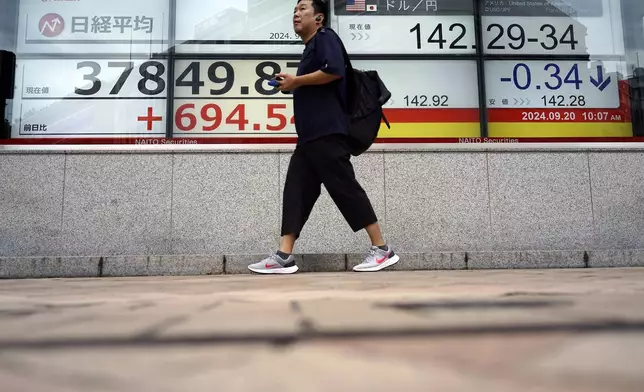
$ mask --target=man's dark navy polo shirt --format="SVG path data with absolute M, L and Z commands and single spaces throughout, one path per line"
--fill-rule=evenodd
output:
M 298 137 L 298 146 L 323 136 L 334 134 L 348 134 L 348 127 L 347 116 L 344 110 L 346 99 L 346 83 L 345 78 L 346 72 L 344 58 L 339 39 L 335 33 L 322 27 L 306 45 L 297 72 L 298 76 L 312 73 L 319 70 L 331 74 L 343 77 L 331 83 L 320 85 L 310 85 L 298 87 L 293 93 L 294 103 L 295 124 Z

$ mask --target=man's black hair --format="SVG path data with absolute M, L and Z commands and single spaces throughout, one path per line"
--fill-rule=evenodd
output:
M 311 0 L 311 3 L 313 7 L 315 14 L 319 14 L 319 13 L 323 14 L 323 26 L 327 26 L 329 22 L 329 1 L 327 0 Z M 297 0 L 297 5 L 301 2 L 306 0 Z

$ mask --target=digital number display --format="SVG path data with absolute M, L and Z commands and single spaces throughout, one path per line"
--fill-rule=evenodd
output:
M 390 0 L 365 3 L 356 2 L 352 4 L 340 0 L 335 3 L 335 21 L 337 30 L 349 53 L 402 54 L 450 53 L 459 54 L 476 52 L 472 0 L 437 1 L 417 0 Z
M 16 96 L 13 102 L 13 112 L 16 118 L 12 128 L 15 137 L 22 136 L 99 135 L 165 135 L 165 112 L 167 92 L 167 63 L 163 60 L 88 60 L 80 59 L 46 60 L 28 59 L 17 61 Z
M 263 61 L 243 60 L 182 60 L 177 63 L 178 76 L 175 82 L 175 130 L 178 135 L 208 135 L 213 137 L 295 135 L 292 96 L 269 86 L 268 82 L 275 73 L 284 72 L 295 73 L 298 65 L 296 60 L 267 60 Z M 376 69 L 392 93 L 392 97 L 385 107 L 393 127 L 383 136 L 398 137 L 408 137 L 422 131 L 429 135 L 438 127 L 436 123 L 460 123 L 460 129 L 468 128 L 467 135 L 473 130 L 478 133 L 478 103 L 476 87 L 476 63 L 463 61 L 424 61 L 420 60 L 390 61 L 357 60 L 352 63 L 356 69 Z M 448 71 L 459 77 L 451 81 L 440 76 Z
M 167 121 L 171 122 L 176 136 L 247 137 L 296 136 L 291 94 L 281 92 L 267 83 L 278 72 L 296 73 L 298 60 L 177 60 L 175 66 L 173 119 L 166 118 L 167 74 L 168 63 L 160 60 L 145 60 L 131 61 L 107 59 L 100 60 L 66 59 L 62 60 L 21 60 L 18 65 L 19 94 L 13 102 L 16 119 L 13 129 L 15 137 L 41 137 L 67 135 L 115 136 L 120 135 L 158 136 L 165 134 Z M 393 129 L 383 128 L 381 137 L 405 138 L 414 137 L 475 137 L 479 131 L 478 95 L 476 87 L 476 65 L 474 61 L 380 60 L 354 60 L 356 69 L 376 69 L 392 93 L 392 97 L 384 108 Z
M 165 60 L 83 60 L 79 59 L 49 60 L 26 59 L 19 60 L 17 66 L 21 83 L 17 88 L 21 99 L 78 99 L 82 98 L 95 99 L 99 98 L 128 99 L 137 97 L 144 99 L 155 97 L 165 98 L 167 64 Z
M 459 53 L 472 53 L 476 52 L 473 18 L 468 16 L 462 17 L 445 16 L 441 17 L 431 16 L 423 16 L 412 18 L 405 16 L 379 16 L 371 17 L 367 15 L 346 20 L 340 19 L 339 23 L 338 32 L 343 41 L 348 52 L 357 54 L 361 53 L 392 54 Z
M 535 61 L 494 61 L 486 63 L 486 75 L 488 86 L 488 107 L 572 107 L 615 108 L 619 107 L 618 76 L 610 73 L 601 65 L 586 63 L 559 61 L 555 62 Z
M 76 95 L 85 96 L 118 96 L 125 85 L 130 79 L 131 74 L 134 70 L 134 62 L 130 61 L 107 61 L 107 68 L 114 68 L 121 69 L 122 72 L 108 93 L 103 87 L 103 83 L 100 78 L 102 70 L 101 63 L 94 61 L 82 61 L 77 63 L 77 69 L 82 70 L 88 69 L 89 72 L 83 74 L 83 80 L 91 83 L 86 88 L 76 87 L 74 91 Z M 138 79 L 137 88 L 138 92 L 145 96 L 155 96 L 163 92 L 166 86 L 162 77 L 167 67 L 162 63 L 158 61 L 146 61 L 137 67 L 140 78 Z M 149 82 L 155 87 L 149 88 Z
M 495 137 L 576 137 L 632 136 L 628 87 L 627 82 L 620 79 L 619 69 L 623 64 L 616 62 L 608 62 L 604 64 L 592 62 L 546 61 L 487 61 L 486 66 L 486 79 L 488 87 L 489 136 Z
M 556 26 L 551 23 L 545 23 L 540 25 L 531 21 L 523 24 L 512 23 L 506 26 L 500 23 L 491 23 L 487 25 L 484 35 L 485 42 L 487 42 L 486 47 L 487 51 L 502 51 L 531 52 L 546 51 L 551 53 L 564 52 L 568 54 L 573 53 L 585 53 L 587 49 L 584 41 L 579 41 L 579 35 L 580 25 L 571 23 L 567 25 L 559 23 Z M 577 26 L 577 32 L 574 31 Z
M 295 74 L 304 45 L 293 29 L 294 0 L 232 1 L 177 0 L 175 22 L 170 23 L 169 1 L 141 1 L 113 0 L 109 2 L 21 0 L 20 5 L 16 97 L 11 103 L 12 137 L 97 136 L 161 136 L 171 129 L 178 138 L 201 137 L 222 138 L 296 136 L 292 97 L 267 84 L 280 71 Z M 393 96 L 383 109 L 393 128 L 381 128 L 381 138 L 480 137 L 477 69 L 475 60 L 442 60 L 443 55 L 477 53 L 512 55 L 513 60 L 485 60 L 489 136 L 630 136 L 628 89 L 623 75 L 629 74 L 620 58 L 625 53 L 621 9 L 618 0 L 582 0 L 514 1 L 502 0 L 384 0 L 350 1 L 331 1 L 330 25 L 341 37 L 356 69 L 376 69 Z M 481 6 L 483 48 L 475 45 L 474 4 Z M 178 60 L 172 64 L 150 53 L 167 53 L 169 36 L 173 36 Z M 611 61 L 593 62 L 558 60 L 560 55 L 601 56 Z M 168 87 L 174 90 L 174 106 L 167 108 Z
M 484 52 L 494 54 L 515 54 L 580 55 L 599 54 L 608 55 L 624 53 L 622 24 L 619 3 L 611 0 L 560 0 L 538 1 L 509 1 L 505 0 L 493 1 L 487 0 L 482 2 L 482 13 Z
M 280 92 L 274 87 L 268 85 L 268 81 L 276 74 L 281 72 L 296 73 L 298 61 L 278 60 L 280 61 L 220 60 L 181 60 L 176 63 L 178 77 L 175 82 L 175 128 L 177 133 L 233 135 L 262 132 L 267 133 L 295 134 L 292 107 L 292 98 L 290 94 Z
M 356 2 L 336 1 L 330 19 L 330 26 L 336 30 L 341 37 L 349 53 L 403 54 L 426 53 L 472 53 L 476 52 L 473 17 L 473 2 L 469 0 L 388 0 L 384 1 Z M 236 4 L 223 8 L 213 5 L 206 16 L 189 11 L 202 2 L 198 0 L 188 0 L 177 5 L 177 52 L 182 53 L 301 53 L 304 48 L 299 36 L 294 33 L 292 22 L 294 5 L 293 1 L 252 2 Z

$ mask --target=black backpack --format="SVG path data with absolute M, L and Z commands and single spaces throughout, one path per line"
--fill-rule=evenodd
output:
M 342 41 L 338 35 L 334 32 L 342 48 L 346 67 L 347 97 L 346 110 L 349 120 L 349 144 L 352 156 L 358 156 L 370 148 L 377 137 L 382 121 L 391 129 L 390 125 L 382 110 L 382 106 L 390 99 L 392 94 L 386 87 L 375 70 L 355 70 L 352 65 Z

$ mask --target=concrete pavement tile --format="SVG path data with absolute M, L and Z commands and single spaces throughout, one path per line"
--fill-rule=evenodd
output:
M 19 391 L 196 391 L 329 391 L 424 391 L 428 390 L 494 392 L 517 391 L 546 392 L 639 392 L 643 383 L 642 359 L 644 269 L 582 269 L 578 270 L 392 272 L 385 274 L 304 274 L 285 277 L 218 276 L 193 278 L 159 277 L 101 279 L 4 281 L 0 288 L 0 368 L 0 385 Z M 209 342 L 181 342 L 181 338 L 235 335 L 287 335 L 310 330 L 322 332 L 355 332 L 351 338 L 294 341 L 285 345 L 242 344 Z M 628 334 L 619 329 L 600 334 L 548 331 L 547 326 L 576 325 L 601 321 L 629 321 L 641 327 Z M 133 345 L 92 346 L 92 338 L 156 338 Z M 35 339 L 58 339 L 63 346 L 46 349 L 6 344 Z M 515 328 L 511 334 L 466 334 L 464 328 L 492 329 L 501 326 Z M 414 337 L 404 332 L 414 329 L 439 333 Z M 545 328 L 528 333 L 516 329 L 541 323 Z M 364 336 L 373 332 L 382 332 L 376 339 Z M 398 305 L 399 310 L 385 305 Z
M 515 392 L 515 385 L 477 377 L 469 377 L 456 369 L 443 368 L 431 363 L 416 364 L 358 355 L 338 348 L 315 345 L 299 345 L 285 350 L 274 350 L 261 346 L 208 348 L 183 347 L 171 349 L 79 350 L 15 353 L 0 360 L 0 368 L 22 382 L 26 391 L 35 391 L 44 385 L 51 386 L 46 390 L 63 391 L 168 391 L 212 391 L 214 386 L 221 391 L 253 391 L 282 392 L 299 391 L 326 392 L 330 390 L 353 391 L 426 391 L 428 385 L 439 386 L 441 391 L 456 392 L 476 390 L 486 392 Z M 275 371 L 278 363 L 288 367 L 288 372 Z
M 197 303 L 156 303 L 149 301 L 133 301 L 128 303 L 112 303 L 80 308 L 41 309 L 27 318 L 23 317 L 2 320 L 0 335 L 2 341 L 56 341 L 96 339 L 130 339 L 142 336 L 148 337 L 153 336 L 165 330 L 168 326 L 183 322 L 198 312 L 204 305 Z
M 187 276 L 196 275 L 215 275 L 223 273 L 223 256 L 203 255 L 167 255 L 161 257 L 158 263 L 150 263 L 149 275 L 154 276 L 179 276 L 183 275 Z
M 343 254 L 303 254 L 301 263 L 299 265 L 301 272 L 341 272 L 346 271 L 346 256 Z
M 20 382 L 28 392 L 53 391 L 79 392 L 94 391 L 124 392 L 145 391 L 183 391 L 187 389 L 195 391 L 212 391 L 213 385 L 219 385 L 216 379 L 225 380 L 231 378 L 246 379 L 240 372 L 232 376 L 229 372 L 237 370 L 250 360 L 260 348 L 233 347 L 203 348 L 185 347 L 168 349 L 151 347 L 145 348 L 106 349 L 90 349 L 32 352 L 13 352 L 8 355 L 0 353 L 0 378 L 3 373 L 12 375 L 15 383 Z M 209 375 L 209 385 L 203 384 L 199 385 L 204 375 Z M 41 389 L 44 384 L 50 388 Z
M 542 269 L 551 268 L 585 268 L 584 251 L 520 251 L 514 252 L 510 251 L 508 252 L 468 252 L 468 268 L 473 269 L 488 269 L 492 268 L 511 269 L 518 269 L 537 268 Z
M 621 358 L 613 344 L 608 347 L 616 356 L 605 358 L 601 355 L 601 347 L 583 352 L 571 352 L 561 363 L 551 362 L 552 356 L 557 356 L 562 347 L 567 347 L 574 343 L 589 343 L 597 339 L 618 338 L 619 334 L 603 335 L 579 335 L 572 333 L 543 334 L 542 333 L 516 335 L 498 334 L 478 336 L 464 336 L 432 338 L 404 338 L 368 340 L 347 339 L 330 342 L 315 343 L 316 346 L 337 349 L 343 357 L 384 358 L 391 363 L 406 363 L 421 367 L 435 367 L 458 371 L 465 379 L 478 380 L 500 386 L 514 385 L 517 391 L 532 390 L 595 392 L 606 391 L 638 391 L 644 379 L 644 373 L 636 370 L 641 362 L 632 362 L 630 379 L 614 380 L 622 374 L 623 369 L 616 370 L 625 359 L 639 360 L 640 344 L 630 351 L 637 355 L 632 358 Z M 587 359 L 601 367 L 604 371 L 596 371 L 591 367 L 577 366 Z M 562 364 L 578 371 L 571 371 L 557 367 Z M 441 384 L 437 383 L 432 385 L 441 391 Z
M 10 278 L 14 279 L 25 278 L 56 278 L 69 276 L 82 277 L 94 277 L 98 276 L 100 258 L 94 257 L 29 257 L 27 258 L 0 258 L 0 278 Z
M 150 326 L 144 316 L 149 317 L 150 324 L 171 322 L 174 329 L 187 328 L 182 333 L 190 333 L 191 328 L 201 334 L 231 332 L 255 333 L 266 330 L 282 333 L 291 333 L 298 329 L 303 316 L 313 321 L 315 327 L 325 330 L 382 328 L 388 330 L 404 328 L 428 328 L 526 326 L 542 323 L 567 323 L 628 321 L 634 323 L 644 322 L 644 312 L 639 310 L 644 288 L 643 270 L 560 270 L 558 274 L 547 271 L 449 271 L 379 274 L 306 274 L 284 277 L 232 277 L 228 276 L 204 278 L 130 278 L 73 280 L 9 281 L 0 288 L 0 337 L 48 337 L 91 336 L 112 332 L 120 336 L 131 336 Z M 381 306 L 396 303 L 421 305 L 405 311 Z M 44 304 L 57 311 L 28 313 Z M 301 315 L 292 311 L 292 300 L 298 301 Z M 507 303 L 526 302 L 525 306 L 498 306 Z M 453 301 L 469 301 L 465 306 L 454 306 Z M 150 300 L 157 305 L 151 310 L 144 305 Z M 555 306 L 541 306 L 553 302 Z
M 240 298 L 236 300 L 227 300 L 218 305 L 203 310 L 181 323 L 170 326 L 160 336 L 167 337 L 202 336 L 228 334 L 235 335 L 268 333 L 285 334 L 294 334 L 299 328 L 300 316 L 294 312 L 288 298 L 284 295 L 282 301 L 275 301 L 253 302 Z
M 103 276 L 108 277 L 133 276 L 148 276 L 149 265 L 151 262 L 160 261 L 160 257 L 144 256 L 114 256 L 104 258 Z
M 538 378 L 525 371 L 570 337 L 563 335 L 544 339 L 538 335 L 510 338 L 498 335 L 490 338 L 446 339 L 374 340 L 303 343 L 283 348 L 274 348 L 262 345 L 223 345 L 211 346 L 145 347 L 36 351 L 0 353 L 0 378 L 22 386 L 24 391 L 40 391 L 45 384 L 48 391 L 182 391 L 188 389 L 195 392 L 216 390 L 231 391 L 308 391 L 418 391 L 437 390 L 451 392 L 513 392 L 520 391 L 543 392 L 598 392 L 606 390 L 602 384 L 594 385 L 584 379 L 591 374 L 583 373 L 572 383 L 547 371 Z M 637 391 L 624 383 L 615 383 L 609 390 L 616 392 Z M 275 371 L 276 366 L 288 367 L 288 371 Z M 609 380 L 602 375 L 596 379 Z M 499 352 L 508 353 L 509 359 Z M 576 354 L 571 360 L 579 359 Z
M 124 256 L 106 257 L 104 263 L 103 272 L 103 276 L 110 277 L 133 276 L 160 276 L 171 275 L 175 276 L 188 275 L 194 275 L 219 274 L 223 273 L 223 256 L 193 255 L 168 255 L 155 257 L 141 256 Z
M 573 327 L 590 323 L 597 325 L 618 322 L 638 322 L 644 324 L 644 317 L 630 319 L 613 314 L 607 314 L 587 308 L 576 308 L 575 303 L 568 298 L 556 299 L 530 298 L 515 300 L 492 298 L 483 298 L 478 300 L 466 299 L 454 300 L 432 299 L 428 301 L 374 299 L 373 301 L 339 300 L 334 299 L 301 301 L 302 314 L 309 319 L 317 331 L 338 333 L 366 331 L 371 332 L 378 331 L 386 335 L 404 333 L 411 331 L 422 331 L 441 333 L 452 331 L 475 332 L 483 330 L 492 331 L 538 330 L 555 325 L 559 327 Z
M 538 361 L 532 363 L 531 368 L 536 378 L 549 378 L 564 386 L 578 384 L 581 379 L 585 383 L 594 385 L 609 390 L 640 390 L 644 382 L 644 333 L 613 333 L 571 337 Z
M 551 334 L 540 334 L 513 335 L 499 334 L 459 336 L 444 336 L 436 338 L 415 337 L 371 340 L 346 339 L 323 344 L 328 345 L 336 345 L 357 354 L 369 357 L 384 357 L 394 361 L 401 361 L 420 364 L 427 362 L 433 362 L 445 367 L 460 369 L 465 373 L 491 376 L 495 378 L 505 378 L 520 371 L 526 363 L 530 363 L 536 358 L 540 358 L 558 348 L 570 335 L 565 333 Z
M 616 251 L 612 250 L 593 250 L 595 251 L 588 251 L 589 265 L 592 268 L 621 267 L 644 267 L 644 250 L 620 250 Z

